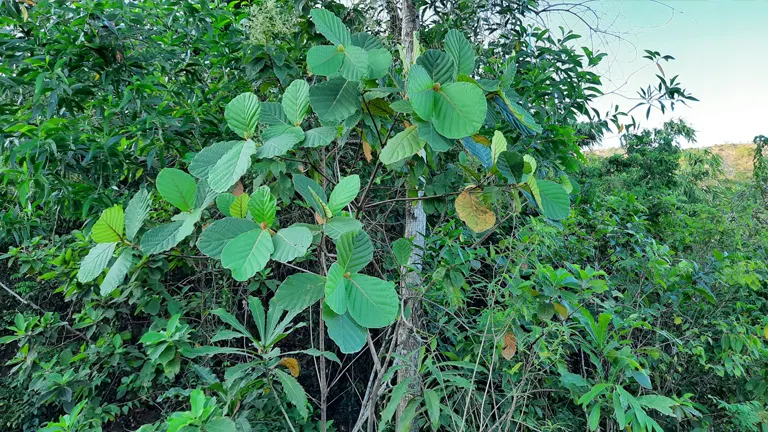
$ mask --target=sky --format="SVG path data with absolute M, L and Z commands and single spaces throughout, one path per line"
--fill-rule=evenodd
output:
M 608 94 L 596 101 L 596 107 L 603 113 L 616 103 L 623 109 L 630 109 L 636 102 L 626 98 L 635 97 L 638 88 L 657 83 L 658 70 L 652 62 L 642 58 L 644 48 L 675 56 L 675 60 L 661 63 L 668 78 L 677 74 L 682 87 L 701 101 L 690 103 L 690 108 L 676 105 L 674 113 L 663 115 L 659 112 L 652 114 L 649 120 L 645 120 L 645 109 L 639 108 L 632 112 L 643 127 L 656 127 L 668 119 L 682 117 L 697 130 L 697 146 L 751 142 L 756 135 L 768 135 L 768 0 L 592 0 L 589 4 L 598 14 L 580 14 L 581 18 L 608 31 L 611 35 L 592 34 L 579 19 L 567 13 L 552 13 L 546 18 L 550 26 L 563 25 L 586 37 L 576 42 L 609 53 L 596 71 L 603 77 L 603 90 Z M 619 137 L 612 134 L 603 139 L 602 147 L 619 147 Z

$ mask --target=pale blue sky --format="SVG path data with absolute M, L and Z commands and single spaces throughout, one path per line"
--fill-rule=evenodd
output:
M 679 80 L 701 102 L 692 102 L 689 109 L 681 105 L 672 115 L 652 114 L 650 120 L 645 121 L 645 112 L 639 108 L 632 113 L 646 126 L 656 126 L 671 117 L 682 117 L 691 123 L 698 132 L 698 146 L 726 143 L 750 142 L 755 135 L 768 133 L 768 0 L 670 0 L 659 2 L 648 0 L 597 0 L 590 5 L 599 12 L 597 17 L 581 15 L 592 23 L 596 23 L 621 37 L 594 35 L 576 42 L 599 49 L 610 54 L 599 68 L 605 91 L 616 90 L 616 94 L 602 97 L 596 106 L 604 112 L 615 102 L 627 110 L 635 104 L 621 96 L 635 97 L 637 88 L 656 82 L 657 67 L 642 57 L 644 48 L 675 56 L 676 60 L 662 64 L 667 76 L 680 75 Z M 553 14 L 548 17 L 549 25 L 566 24 L 585 37 L 589 33 L 583 23 L 568 14 Z M 618 146 L 618 138 L 609 135 L 602 146 Z

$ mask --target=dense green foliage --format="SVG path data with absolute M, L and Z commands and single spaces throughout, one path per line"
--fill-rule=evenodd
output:
M 618 108 L 605 117 L 590 105 L 602 92 L 594 68 L 606 55 L 576 46 L 578 35 L 525 25 L 538 3 L 458 5 L 461 14 L 441 3 L 421 5 L 434 17 L 421 31 L 412 62 L 398 44 L 397 22 L 381 23 L 371 9 L 272 1 L 256 4 L 164 1 L 0 2 L 0 120 L 0 259 L 0 360 L 0 429 L 60 431 L 138 430 L 142 431 L 403 430 L 441 430 L 768 431 L 768 222 L 765 136 L 756 138 L 754 181 L 736 183 L 722 180 L 722 161 L 706 151 L 681 151 L 680 140 L 695 141 L 695 130 L 679 119 L 647 131 Z M 664 110 L 695 99 L 662 73 L 657 86 L 641 91 L 641 107 Z M 612 127 L 622 130 L 625 154 L 605 159 L 585 158 L 579 147 Z M 424 250 L 402 235 L 407 213 L 419 201 L 428 217 Z M 400 290 L 417 254 L 423 256 L 416 293 L 420 310 L 413 310 Z M 414 362 L 393 352 L 403 326 L 422 341 Z M 396 379 L 398 370 L 414 368 L 417 383 Z M 481 18 L 490 12 L 507 18 L 488 26 Z M 480 39 L 482 29 L 498 30 L 500 37 Z M 647 50 L 650 62 L 672 59 Z

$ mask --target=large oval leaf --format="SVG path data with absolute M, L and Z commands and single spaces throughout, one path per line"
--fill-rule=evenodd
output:
M 360 178 L 357 174 L 353 175 L 342 177 L 332 191 L 329 199 L 328 206 L 333 214 L 339 214 L 358 194 L 360 190 Z
M 422 66 L 417 64 L 409 70 L 407 84 L 407 93 L 412 107 L 415 113 L 424 120 L 430 120 L 433 114 L 434 106 L 435 91 L 433 90 L 434 82 L 426 70 Z
M 276 217 L 276 199 L 272 194 L 268 186 L 263 185 L 256 190 L 250 200 L 248 209 L 254 220 L 258 224 L 264 224 L 261 228 L 268 228 L 272 226 Z
M 437 131 L 442 135 L 448 138 L 458 139 L 476 134 L 485 121 L 487 106 L 485 96 L 482 90 L 474 84 L 463 82 L 458 82 L 443 86 L 436 94 L 432 121 Z
M 103 211 L 99 218 L 92 228 L 91 233 L 92 239 L 98 243 L 109 243 L 121 241 L 124 231 L 124 212 L 122 206 L 116 205 Z
M 299 273 L 287 277 L 278 288 L 272 301 L 283 309 L 290 312 L 297 313 L 312 305 L 323 297 L 326 278 L 315 274 L 307 273 Z
M 260 102 L 255 94 L 251 93 L 243 93 L 233 99 L 225 108 L 225 118 L 229 127 L 241 137 L 247 140 L 254 136 L 257 126 L 260 110 Z
M 423 147 L 423 142 L 419 139 L 417 126 L 414 125 L 407 128 L 390 139 L 380 154 L 380 159 L 382 163 L 389 165 L 410 157 L 418 153 Z
M 330 309 L 327 305 L 323 305 L 323 319 L 325 322 L 329 337 L 337 344 L 341 352 L 347 354 L 358 352 L 365 345 L 368 333 L 367 329 L 364 328 L 354 321 L 348 312 L 342 315 L 337 314 Z
M 313 9 L 310 13 L 312 20 L 315 25 L 316 30 L 328 39 L 332 43 L 335 45 L 343 45 L 345 46 L 352 45 L 351 33 L 339 18 L 330 11 L 323 9 Z
M 453 59 L 457 66 L 458 74 L 470 75 L 474 71 L 475 63 L 475 53 L 470 43 L 462 33 L 454 29 L 448 30 L 448 32 L 444 40 L 444 45 L 446 50 Z
M 337 46 L 323 45 L 318 46 L 313 46 L 307 53 L 307 66 L 310 72 L 315 75 L 332 77 L 337 75 L 341 67 L 344 60 L 344 54 L 338 50 Z
M 198 249 L 204 254 L 212 258 L 219 258 L 222 251 L 228 242 L 241 234 L 257 229 L 259 225 L 246 219 L 228 217 L 214 222 L 204 229 L 197 242 Z
M 182 232 L 185 231 L 185 221 L 180 220 L 164 224 L 149 230 L 143 235 L 140 243 L 140 247 L 143 253 L 147 255 L 155 254 L 167 251 L 177 245 L 186 236 L 181 236 Z
M 100 243 L 95 245 L 81 262 L 80 265 L 77 276 L 78 281 L 82 283 L 89 282 L 95 279 L 103 272 L 113 255 L 117 244 L 118 243 Z
M 434 82 L 442 85 L 454 82 L 457 76 L 457 71 L 456 64 L 450 55 L 444 52 L 432 49 L 425 52 L 417 59 L 416 63 L 424 68 Z
M 195 206 L 197 190 L 197 185 L 193 177 L 187 173 L 181 170 L 173 168 L 164 168 L 159 173 L 156 180 L 156 186 L 160 194 L 166 201 L 184 212 L 190 211 Z
M 109 294 L 119 286 L 123 281 L 133 263 L 133 250 L 129 247 L 124 249 L 112 265 L 100 286 L 100 295 L 105 296 Z
M 337 248 L 337 261 L 346 272 L 355 273 L 363 269 L 373 258 L 373 247 L 369 236 L 364 230 L 354 231 L 345 233 L 340 237 L 336 244 Z
M 292 226 L 278 231 L 273 238 L 274 248 L 272 255 L 272 259 L 282 262 L 288 262 L 293 260 L 298 257 L 303 256 L 307 251 L 312 242 L 313 237 L 311 232 L 308 228 L 300 226 Z
M 229 141 L 225 142 L 219 142 L 204 148 L 196 154 L 189 166 L 189 173 L 200 179 L 207 179 L 210 171 L 219 161 L 223 156 L 233 148 L 241 143 L 241 141 Z
M 286 89 L 283 95 L 282 104 L 284 111 L 288 119 L 296 126 L 301 124 L 309 109 L 309 86 L 307 82 L 303 80 L 294 80 Z
M 246 281 L 257 273 L 265 268 L 274 249 L 273 241 L 267 230 L 258 229 L 241 234 L 229 242 L 224 248 L 221 255 L 222 266 L 231 270 L 234 279 L 241 281 Z
M 340 71 L 341 76 L 350 81 L 358 81 L 367 75 L 369 67 L 368 60 L 368 53 L 362 48 L 354 46 L 346 46 L 343 51 L 344 58 L 343 59 Z
M 251 162 L 251 157 L 256 151 L 255 143 L 248 139 L 247 141 L 239 142 L 223 155 L 210 171 L 208 179 L 209 186 L 215 191 L 220 192 L 228 191 L 245 173 L 250 166 Z
M 325 305 L 338 314 L 344 314 L 347 310 L 347 287 L 350 281 L 345 276 L 346 272 L 343 265 L 337 262 L 332 264 L 329 269 L 324 289 L 325 301 Z
M 325 122 L 340 122 L 355 113 L 360 107 L 362 103 L 362 96 L 358 89 L 358 82 L 348 81 L 341 77 L 337 77 L 320 84 L 315 85 L 310 88 L 310 103 L 313 109 L 320 119 Z
M 362 326 L 368 328 L 380 328 L 388 326 L 394 322 L 398 313 L 399 300 L 393 283 L 369 276 L 360 274 L 352 274 L 349 279 L 350 281 L 347 294 L 347 304 L 349 312 L 353 319 Z
M 534 196 L 546 217 L 555 220 L 561 220 L 567 218 L 570 214 L 570 200 L 568 194 L 565 190 L 562 185 L 548 180 L 537 180 L 537 192 L 533 190 Z

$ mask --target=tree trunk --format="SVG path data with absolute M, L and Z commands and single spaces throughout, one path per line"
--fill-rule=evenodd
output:
M 424 236 L 426 229 L 426 217 L 421 200 L 414 203 L 406 202 L 405 215 L 405 228 L 404 237 L 412 240 L 413 247 L 409 262 L 411 269 L 407 270 L 401 268 L 402 276 L 400 286 L 400 296 L 404 299 L 403 322 L 398 329 L 396 350 L 398 355 L 405 359 L 405 367 L 398 371 L 398 382 L 410 380 L 407 393 L 398 405 L 397 416 L 398 429 L 400 429 L 402 415 L 409 401 L 421 392 L 421 382 L 418 369 L 418 363 L 419 353 L 422 343 L 419 333 L 422 325 L 422 316 L 420 300 L 422 283 L 421 272 L 425 241 Z M 406 64 L 403 69 L 409 69 L 417 53 L 414 53 L 414 34 L 418 28 L 418 16 L 415 5 L 414 0 L 403 0 L 401 34 L 401 43 L 404 47 Z M 423 197 L 423 185 L 417 184 L 418 195 Z M 411 423 L 411 430 L 417 430 L 415 423 Z

